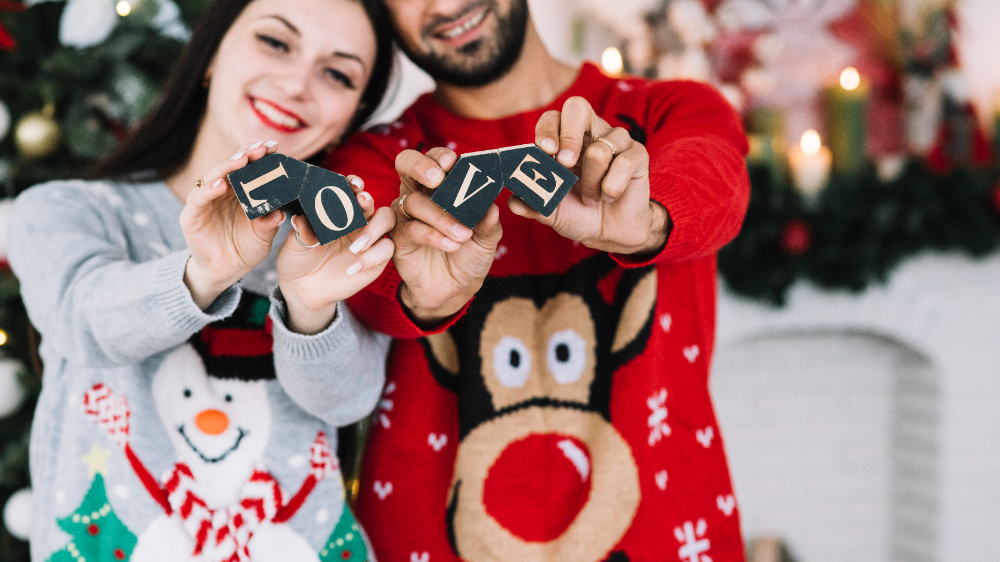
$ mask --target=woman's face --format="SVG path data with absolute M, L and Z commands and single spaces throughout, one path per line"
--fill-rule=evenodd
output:
M 280 152 L 294 158 L 305 159 L 340 139 L 356 110 L 374 64 L 376 47 L 373 29 L 361 5 L 352 0 L 253 0 L 235 21 L 224 37 L 207 73 L 210 83 L 206 115 L 200 131 L 200 141 L 223 144 L 228 152 L 255 140 L 277 140 Z

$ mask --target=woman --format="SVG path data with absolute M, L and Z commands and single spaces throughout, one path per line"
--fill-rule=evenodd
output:
M 44 385 L 32 430 L 31 461 L 35 503 L 31 543 L 33 560 L 100 559 L 174 561 L 365 560 L 368 545 L 345 504 L 335 455 L 336 427 L 356 421 L 373 408 L 382 388 L 386 339 L 368 332 L 338 303 L 377 278 L 392 255 L 392 242 L 383 237 L 395 222 L 391 210 L 376 210 L 359 177 L 349 177 L 369 225 L 330 244 L 320 247 L 306 221 L 278 210 L 249 222 L 223 176 L 275 151 L 303 160 L 334 146 L 373 112 L 385 90 L 392 54 L 387 24 L 379 0 L 217 0 L 204 15 L 155 109 L 114 155 L 97 167 L 91 180 L 53 182 L 27 190 L 14 205 L 10 257 L 31 319 L 42 335 Z

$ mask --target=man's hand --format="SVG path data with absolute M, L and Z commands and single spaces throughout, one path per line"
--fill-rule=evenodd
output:
M 389 235 L 395 244 L 394 263 L 402 281 L 399 293 L 399 299 L 413 320 L 423 326 L 431 326 L 458 312 L 478 291 L 490 269 L 502 234 L 498 209 L 494 203 L 473 230 L 469 229 L 430 200 L 430 192 L 439 186 L 446 173 L 457 161 L 457 154 L 445 148 L 433 148 L 425 156 L 414 150 L 403 151 L 396 157 L 396 169 L 401 179 L 400 196 L 392 205 L 396 213 L 396 225 Z
M 516 214 L 551 226 L 561 235 L 597 250 L 630 255 L 656 254 L 665 245 L 671 224 L 668 214 L 662 206 L 650 199 L 649 176 L 649 157 L 644 145 L 633 140 L 625 129 L 612 127 L 597 115 L 585 98 L 573 97 L 566 101 L 561 112 L 555 110 L 544 113 L 536 125 L 536 145 L 580 176 L 577 184 L 549 217 L 543 216 L 516 197 L 509 198 L 509 208 Z

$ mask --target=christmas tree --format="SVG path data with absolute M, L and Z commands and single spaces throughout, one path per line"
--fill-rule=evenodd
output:
M 368 558 L 368 550 L 352 512 L 347 508 L 346 503 L 338 522 L 324 546 L 320 551 L 320 562 L 366 562 Z
M 52 179 L 76 177 L 113 147 L 151 106 L 190 30 L 211 0 L 0 0 L 0 199 L 0 240 L 0 507 L 4 507 L 4 520 L 0 527 L 0 560 L 6 562 L 28 561 L 27 534 L 30 527 L 30 501 L 7 502 L 12 495 L 28 486 L 28 434 L 40 383 L 41 363 L 32 360 L 38 340 L 31 335 L 16 281 L 6 264 L 6 238 L 10 198 L 34 184 Z M 60 560 L 78 552 L 87 560 L 120 560 L 114 551 L 90 550 L 94 527 L 67 520 L 62 526 L 75 537 L 65 552 L 52 559 Z M 99 476 L 79 513 L 92 517 L 106 502 Z M 102 535 L 122 526 L 118 521 L 106 519 L 96 527 Z M 135 540 L 120 543 L 126 558 Z
M 128 559 L 138 540 L 117 517 L 108 501 L 102 475 L 97 473 L 80 506 L 70 515 L 58 521 L 61 528 L 71 535 L 72 539 L 65 548 L 53 554 L 48 562 L 120 562 Z

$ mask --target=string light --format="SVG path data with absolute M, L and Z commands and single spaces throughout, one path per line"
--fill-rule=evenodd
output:
M 0 346 L 1 346 L 7 343 L 8 337 L 5 331 L 4 330 L 0 330 Z
M 122 0 L 116 4 L 116 10 L 120 16 L 124 17 L 130 14 L 132 7 L 126 0 Z
M 817 131 L 810 129 L 803 134 L 801 138 L 800 145 L 802 152 L 808 155 L 814 155 L 818 153 L 822 145 L 820 137 Z
M 614 76 L 622 73 L 624 66 L 623 59 L 621 53 L 617 48 L 609 47 L 602 53 L 602 66 L 607 73 Z
M 840 84 L 845 90 L 852 91 L 859 87 L 861 80 L 858 70 L 852 67 L 845 68 L 840 76 Z

